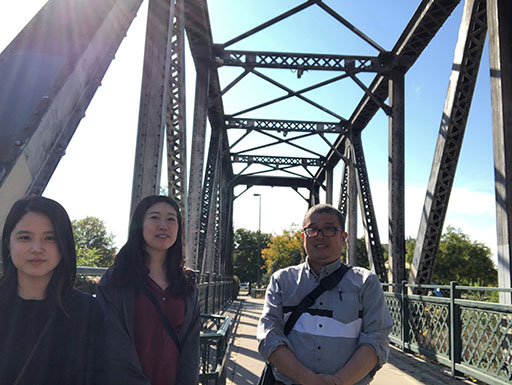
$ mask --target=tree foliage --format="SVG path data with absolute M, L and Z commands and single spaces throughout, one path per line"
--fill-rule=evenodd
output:
M 434 269 L 431 280 L 436 284 L 443 285 L 449 284 L 452 281 L 457 281 L 460 285 L 471 286 L 493 286 L 497 285 L 497 271 L 491 257 L 491 250 L 485 245 L 479 242 L 471 241 L 470 237 L 459 229 L 448 226 L 439 243 L 439 247 L 435 258 Z M 416 245 L 416 241 L 409 237 L 406 241 L 406 263 L 412 264 Z
M 105 222 L 96 217 L 89 216 L 82 219 L 72 221 L 73 231 L 75 239 L 77 251 L 77 266 L 107 267 L 112 264 L 114 256 L 118 250 L 114 247 L 114 234 L 107 232 Z
M 357 249 L 356 253 L 357 259 L 357 266 L 363 267 L 369 269 L 369 264 L 368 255 L 365 238 L 363 235 L 362 237 L 358 238 L 357 241 Z M 388 259 L 388 248 L 383 245 L 381 245 L 381 250 L 384 260 L 387 261 Z
M 303 246 L 301 234 L 301 230 L 284 230 L 283 235 L 275 235 L 271 237 L 268 247 L 262 252 L 267 274 L 270 275 L 274 272 L 282 268 L 298 264 L 305 260 L 305 253 Z
M 258 276 L 258 267 L 260 270 L 260 279 L 262 273 L 261 269 L 262 265 L 262 261 L 259 257 L 258 240 L 258 231 L 252 231 L 240 228 L 235 231 L 234 236 L 233 265 L 234 274 L 239 278 L 240 282 L 257 282 Z M 265 249 L 270 240 L 270 234 L 262 233 L 261 232 L 260 245 L 261 250 Z
M 485 245 L 479 242 L 473 241 L 459 229 L 448 226 L 446 231 L 442 236 L 436 256 L 434 270 L 432 279 L 438 284 L 449 284 L 450 281 L 457 281 L 460 285 L 475 286 L 480 286 L 497 285 L 497 271 L 491 257 L 491 250 Z

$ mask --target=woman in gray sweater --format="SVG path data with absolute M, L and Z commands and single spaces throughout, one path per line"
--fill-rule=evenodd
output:
M 198 384 L 200 316 L 195 272 L 184 267 L 182 248 L 182 220 L 177 203 L 167 196 L 151 196 L 143 199 L 135 209 L 129 230 L 128 240 L 119 252 L 113 264 L 101 279 L 97 295 L 106 315 L 106 366 L 111 384 L 194 385 Z

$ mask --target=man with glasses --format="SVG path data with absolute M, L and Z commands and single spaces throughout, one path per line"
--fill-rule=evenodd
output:
M 307 257 L 304 263 L 277 271 L 272 276 L 266 292 L 265 305 L 258 326 L 259 351 L 263 358 L 272 363 L 276 384 L 304 384 L 308 385 L 325 384 L 345 385 L 350 384 L 368 384 L 377 370 L 387 361 L 389 350 L 389 335 L 392 325 L 392 320 L 377 276 L 364 268 L 354 267 L 348 270 L 334 289 L 324 291 L 306 311 L 300 315 L 289 334 L 285 335 L 284 327 L 294 308 L 319 285 L 321 279 L 335 272 L 342 266 L 341 255 L 347 236 L 344 227 L 345 219 L 342 213 L 331 205 L 321 204 L 309 209 L 304 219 L 302 237 Z

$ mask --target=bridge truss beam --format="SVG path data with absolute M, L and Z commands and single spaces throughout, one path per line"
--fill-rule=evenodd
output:
M 16 200 L 26 195 L 40 195 L 48 183 L 101 81 L 143 0 L 92 0 L 84 3 L 66 0 L 50 0 L 0 55 L 0 77 L 3 83 L 0 89 L 0 224 L 4 221 L 7 212 Z
M 461 147 L 476 81 L 487 30 L 486 21 L 486 0 L 467 0 L 465 6 L 455 53 L 453 69 L 451 75 L 437 143 L 420 224 L 413 261 L 409 276 L 409 283 L 422 284 L 429 284 L 433 272 L 435 257 L 442 231 Z
M 489 46 L 491 77 L 491 94 L 493 121 L 493 134 L 495 177 L 495 191 L 496 199 L 498 276 L 499 286 L 503 288 L 512 288 L 512 282 L 512 133 L 512 29 L 509 24 L 512 17 L 512 5 L 511 1 L 489 0 L 487 4 L 487 19 L 489 34 Z M 500 303 L 512 304 L 512 293 L 500 293 Z
M 222 66 L 233 66 L 255 68 L 265 68 L 288 69 L 300 71 L 314 70 L 331 71 L 338 71 L 355 73 L 360 72 L 381 72 L 388 71 L 394 62 L 394 56 L 388 53 L 384 53 L 378 56 L 359 56 L 294 53 L 265 52 L 232 50 L 224 50 L 221 45 L 214 46 L 214 53 L 217 65 Z M 301 72 L 297 72 L 298 76 L 301 77 Z

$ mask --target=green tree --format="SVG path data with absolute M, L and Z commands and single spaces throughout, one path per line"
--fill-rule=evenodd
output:
M 118 250 L 114 247 L 114 235 L 108 232 L 103 221 L 96 217 L 89 216 L 82 219 L 72 221 L 73 231 L 75 239 L 77 251 L 77 266 L 107 267 L 112 264 L 114 256 Z
M 369 264 L 368 255 L 365 238 L 363 235 L 362 237 L 357 239 L 357 249 L 356 253 L 357 259 L 357 266 L 363 267 L 369 269 Z M 388 260 L 388 249 L 386 245 L 381 245 L 381 251 L 385 262 Z
M 234 236 L 233 265 L 233 269 L 234 275 L 238 276 L 241 282 L 256 282 L 258 277 L 258 268 L 260 268 L 260 279 L 262 262 L 259 255 L 258 242 L 258 231 L 252 231 L 241 228 L 235 231 Z M 270 240 L 270 234 L 262 233 L 261 232 L 260 245 L 261 250 L 265 249 Z
M 471 286 L 496 286 L 498 281 L 497 271 L 491 257 L 491 250 L 485 245 L 479 242 L 473 241 L 459 229 L 448 226 L 446 231 L 442 236 L 436 256 L 434 269 L 432 280 L 438 284 L 449 284 L 450 281 L 457 281 L 460 285 Z
M 298 264 L 305 260 L 305 253 L 302 242 L 301 231 L 292 229 L 284 231 L 282 235 L 275 235 L 271 237 L 268 247 L 262 251 L 263 258 L 266 266 L 267 275 L 270 275 L 274 272 L 282 268 Z
M 475 241 L 471 241 L 470 237 L 458 229 L 448 226 L 440 241 L 438 250 L 435 258 L 434 269 L 431 280 L 437 284 L 444 285 L 448 284 L 452 281 L 457 281 L 460 285 L 471 286 L 493 286 L 497 285 L 497 271 L 492 260 L 490 249 L 485 245 Z M 416 241 L 412 238 L 408 238 L 405 245 L 406 251 L 406 263 L 410 266 L 413 260 L 416 245 Z
M 405 259 L 407 264 L 411 265 L 413 260 L 416 244 L 416 240 L 411 237 L 408 237 L 405 241 L 405 250 L 406 254 Z

